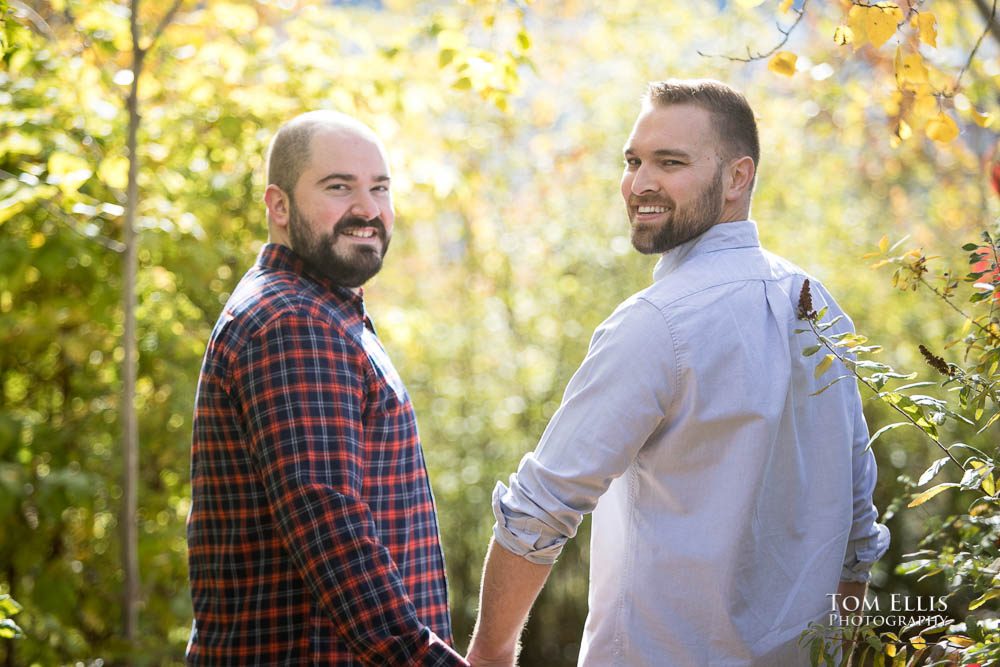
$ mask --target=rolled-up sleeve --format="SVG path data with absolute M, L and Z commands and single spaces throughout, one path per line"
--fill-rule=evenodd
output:
M 640 298 L 634 298 L 621 305 L 595 332 L 586 358 L 569 383 L 560 406 L 547 427 L 535 451 L 526 455 L 506 485 L 498 483 L 493 493 L 494 537 L 502 547 L 537 564 L 554 563 L 566 541 L 575 535 L 584 514 L 591 512 L 612 481 L 626 470 L 654 430 L 662 423 L 676 394 L 677 372 L 674 344 L 668 326 L 658 308 Z

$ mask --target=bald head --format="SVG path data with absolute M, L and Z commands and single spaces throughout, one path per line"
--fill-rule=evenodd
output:
M 319 110 L 303 113 L 282 125 L 271 141 L 267 156 L 267 185 L 275 184 L 286 194 L 291 196 L 300 177 L 311 159 L 312 138 L 319 132 L 327 132 L 364 138 L 377 145 L 380 151 L 384 154 L 384 149 L 376 134 L 365 124 L 350 116 L 339 112 L 327 110 Z

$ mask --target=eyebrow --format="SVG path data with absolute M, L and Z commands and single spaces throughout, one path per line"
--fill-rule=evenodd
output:
M 653 151 L 653 156 L 658 158 L 667 157 L 677 157 L 686 160 L 691 160 L 692 156 L 688 153 L 679 149 L 670 149 L 666 148 Z M 626 156 L 631 155 L 635 155 L 635 151 L 630 147 L 624 148 L 624 153 Z
M 334 172 L 326 175 L 318 180 L 316 184 L 322 184 L 328 181 L 341 180 L 339 181 L 355 182 L 359 179 L 355 174 Z M 382 175 L 377 175 L 372 179 L 376 182 L 388 182 L 391 180 L 389 176 L 384 174 Z

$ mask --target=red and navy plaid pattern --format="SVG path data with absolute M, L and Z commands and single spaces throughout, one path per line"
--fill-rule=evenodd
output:
M 215 327 L 206 352 L 197 393 L 192 450 L 192 507 L 188 523 L 189 566 L 195 618 L 187 656 L 190 665 L 443 665 L 466 664 L 452 649 L 445 572 L 434 505 L 410 399 L 373 332 L 360 295 L 307 273 L 299 256 L 285 246 L 268 244 L 234 291 Z

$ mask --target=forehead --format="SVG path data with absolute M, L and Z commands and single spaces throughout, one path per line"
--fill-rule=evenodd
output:
M 332 126 L 317 129 L 310 140 L 309 159 L 305 167 L 305 174 L 314 172 L 351 174 L 359 178 L 387 177 L 389 171 L 384 151 L 375 138 L 352 128 Z
M 677 150 L 692 153 L 700 153 L 716 149 L 717 135 L 713 125 L 711 112 L 699 106 L 688 104 L 674 104 L 666 106 L 653 104 L 644 106 L 637 119 L 625 146 L 625 151 L 635 153 L 668 150 Z

